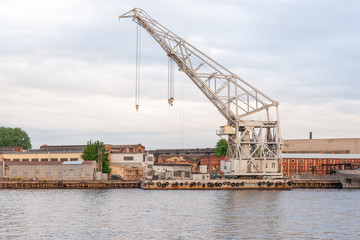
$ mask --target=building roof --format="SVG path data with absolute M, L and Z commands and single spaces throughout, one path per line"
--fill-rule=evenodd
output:
M 306 154 L 302 154 L 290 153 L 292 154 L 283 153 L 282 156 L 282 158 L 293 158 L 312 159 L 360 159 L 360 154 L 318 154 L 314 153 Z

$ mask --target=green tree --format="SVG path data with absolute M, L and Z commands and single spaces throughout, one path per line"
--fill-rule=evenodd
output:
M 83 153 L 81 156 L 83 160 L 88 161 L 86 160 L 98 161 L 98 145 L 101 143 L 98 141 L 93 142 L 91 141 L 92 140 L 88 141 Z M 102 172 L 105 173 L 110 173 L 111 169 L 109 166 L 109 153 L 106 151 L 104 145 L 102 148 Z
M 29 137 L 27 133 L 20 128 L 10 128 L 0 127 L 0 147 L 21 147 L 24 149 L 31 149 L 32 145 Z
M 220 139 L 217 143 L 215 149 L 215 155 L 218 156 L 222 156 L 226 155 L 228 147 L 228 142 L 224 139 Z

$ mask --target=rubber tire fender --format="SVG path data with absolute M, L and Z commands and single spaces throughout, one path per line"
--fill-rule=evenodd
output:
M 157 182 L 157 186 L 160 187 L 162 186 L 161 182 Z

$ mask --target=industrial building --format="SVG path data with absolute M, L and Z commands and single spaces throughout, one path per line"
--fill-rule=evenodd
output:
M 109 163 L 111 170 L 111 175 L 119 175 L 125 180 L 140 180 L 143 178 L 152 178 L 153 160 L 154 159 L 153 154 L 144 153 L 138 150 L 134 150 L 138 152 L 111 153 L 110 158 L 110 163 Z
M 38 149 L 25 151 L 20 147 L 6 147 L 0 148 L 0 160 L 5 167 L 5 176 L 9 178 L 23 179 L 60 180 L 90 180 L 94 179 L 94 172 L 96 168 L 96 163 L 93 170 L 90 169 L 95 161 L 84 161 L 81 157 L 86 145 L 55 145 L 53 146 L 43 145 Z M 140 180 L 144 174 L 147 174 L 146 167 L 152 169 L 153 155 L 149 155 L 145 154 L 145 147 L 140 144 L 130 145 L 111 145 L 107 144 L 105 147 L 109 154 L 109 164 L 112 169 L 110 175 L 114 174 L 119 175 L 125 180 Z
M 96 167 L 96 161 L 41 161 L 43 160 L 19 161 L 7 160 L 2 162 L 1 167 L 1 177 L 9 179 L 37 180 L 93 180 Z
M 307 139 L 285 140 L 283 142 L 283 146 L 282 153 L 313 153 L 336 154 L 360 154 L 360 138 L 335 138 L 333 139 Z
M 164 163 L 157 163 L 153 165 L 154 175 L 154 179 L 182 179 L 191 178 L 191 165 L 185 164 Z
M 283 174 L 289 176 L 312 174 L 313 175 L 328 175 L 335 174 L 335 169 L 344 169 L 348 166 L 353 165 L 360 165 L 360 154 L 282 154 L 282 161 Z

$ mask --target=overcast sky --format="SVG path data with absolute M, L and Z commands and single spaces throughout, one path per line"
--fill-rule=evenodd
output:
M 136 25 L 130 18 L 119 21 L 117 17 L 136 7 L 144 9 L 150 16 L 175 33 L 192 44 L 272 98 L 280 102 L 280 116 L 283 139 L 307 138 L 311 130 L 314 138 L 360 137 L 360 1 L 293 0 L 193 1 L 188 0 L 159 1 L 114 0 L 102 1 L 61 0 L 57 1 L 35 0 L 0 0 L 0 126 L 21 128 L 29 134 L 34 149 L 42 145 L 86 144 L 89 139 L 102 141 L 109 144 L 143 144 L 148 149 L 190 147 L 214 147 L 218 139 L 215 133 L 219 126 L 226 124 L 226 120 L 186 76 L 176 73 L 174 107 L 169 107 L 167 101 L 167 58 L 165 52 L 143 31 L 142 38 L 140 112 L 135 111 L 135 53 Z M 180 93 L 182 86 L 184 90 L 183 100 Z

